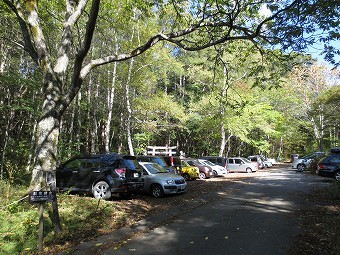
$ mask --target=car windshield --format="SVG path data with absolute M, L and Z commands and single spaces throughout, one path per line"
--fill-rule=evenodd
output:
M 166 170 L 159 165 L 157 164 L 144 164 L 145 168 L 147 169 L 150 174 L 166 173 Z
M 155 162 L 161 166 L 163 167 L 166 166 L 165 162 L 160 158 L 156 158 L 158 157 L 154 158 L 154 162 Z
M 322 163 L 339 163 L 340 161 L 340 154 L 333 154 L 327 157 L 322 160 Z
M 246 163 L 251 163 L 251 161 L 246 158 L 240 158 Z
M 187 162 L 183 161 L 181 161 L 182 165 L 185 167 L 189 167 L 190 166 Z
M 318 157 L 323 154 L 319 153 L 312 153 L 314 154 L 310 154 L 303 157 L 302 159 L 313 159 Z
M 209 166 L 215 166 L 215 164 L 207 160 L 203 160 L 199 162 Z

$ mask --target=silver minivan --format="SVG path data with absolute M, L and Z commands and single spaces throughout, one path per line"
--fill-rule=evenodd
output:
M 229 172 L 245 172 L 250 173 L 255 172 L 258 170 L 254 164 L 249 160 L 245 158 L 241 157 L 229 157 L 228 160 L 227 168 Z

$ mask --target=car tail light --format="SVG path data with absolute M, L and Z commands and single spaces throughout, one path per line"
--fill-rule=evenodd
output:
M 319 164 L 318 167 L 319 169 L 323 169 L 327 168 L 325 165 L 321 164 Z
M 117 168 L 116 170 L 115 168 L 115 172 L 121 177 L 125 177 L 126 169 L 124 168 Z

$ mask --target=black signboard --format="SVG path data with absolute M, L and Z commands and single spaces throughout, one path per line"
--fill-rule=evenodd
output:
M 55 192 L 49 191 L 33 191 L 29 193 L 29 202 L 32 203 L 50 202 L 54 201 L 56 197 L 54 196 L 56 195 Z

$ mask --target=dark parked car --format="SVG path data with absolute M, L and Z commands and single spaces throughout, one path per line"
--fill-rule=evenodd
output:
M 330 177 L 335 179 L 340 182 L 340 146 L 339 148 L 335 148 L 331 149 L 331 154 L 322 159 L 318 165 L 318 174 L 321 176 Z
M 189 158 L 190 159 L 184 159 L 182 160 L 191 166 L 194 166 L 198 168 L 199 170 L 199 178 L 202 179 L 206 179 L 214 176 L 212 168 L 208 166 L 200 164 L 197 159 L 193 159 Z
M 175 169 L 170 166 L 167 165 L 166 161 L 162 158 L 158 156 L 148 155 L 137 155 L 136 158 L 138 162 L 151 162 L 156 163 L 163 167 L 168 173 L 170 173 L 174 174 L 176 172 Z
M 172 168 L 175 172 L 177 174 L 181 175 L 182 173 L 182 162 L 180 157 L 178 156 L 163 156 L 163 158 L 167 165 Z
M 111 153 L 109 154 L 100 154 L 82 155 L 74 157 L 59 166 L 56 172 L 56 185 L 58 190 L 63 191 L 68 190 L 83 193 L 92 193 L 95 198 L 110 199 L 113 193 L 118 193 L 121 197 L 126 198 L 130 196 L 135 191 L 142 188 L 143 184 L 141 176 L 141 169 L 134 156 L 122 155 L 115 153 Z
M 226 168 L 227 166 L 227 159 L 226 157 L 214 156 L 203 156 L 199 158 L 208 160 L 213 163 L 217 165 L 218 165 L 222 166 Z

